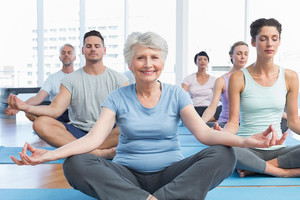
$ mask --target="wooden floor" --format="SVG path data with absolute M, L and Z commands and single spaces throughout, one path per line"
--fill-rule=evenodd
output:
M 35 166 L 18 166 L 15 164 L 0 164 L 0 189 L 17 188 L 60 188 L 71 188 L 63 175 L 62 164 L 43 164 Z M 10 119 L 0 118 L 0 145 L 8 147 L 20 147 L 24 145 L 25 141 L 29 142 L 31 144 L 35 147 L 44 147 L 49 145 L 42 140 L 36 135 L 33 133 L 32 124 L 25 116 L 21 111 L 14 119 Z

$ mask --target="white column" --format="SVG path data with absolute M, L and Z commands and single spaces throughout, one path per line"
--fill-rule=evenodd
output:
M 249 19 L 249 4 L 248 0 L 245 0 L 245 8 L 244 13 L 245 11 L 244 16 L 244 42 L 247 42 L 249 30 L 248 17 Z
M 186 76 L 187 72 L 188 42 L 188 0 L 176 0 L 176 58 L 175 67 L 176 81 L 176 85 L 180 86 L 184 76 Z
M 86 28 L 85 21 L 85 11 L 86 13 L 85 4 L 86 3 L 85 0 L 80 0 L 80 48 L 79 46 L 80 50 L 80 67 L 83 67 L 85 64 L 85 59 L 84 55 L 82 55 L 83 39 L 84 35 L 86 31 L 85 28 Z
M 37 0 L 37 74 L 38 78 L 37 80 L 37 84 L 39 87 L 43 84 L 44 80 L 44 0 Z
M 128 34 L 129 30 L 128 30 L 129 28 L 129 11 L 128 0 L 124 0 L 124 43 L 125 43 L 129 33 Z M 127 71 L 128 70 L 127 63 L 124 63 L 124 71 Z

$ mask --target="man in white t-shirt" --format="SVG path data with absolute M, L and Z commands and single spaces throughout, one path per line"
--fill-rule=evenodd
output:
M 60 54 L 59 58 L 62 63 L 62 69 L 59 71 L 50 75 L 49 76 L 43 84 L 39 92 L 34 96 L 25 101 L 27 104 L 35 106 L 41 104 L 49 95 L 49 100 L 51 103 L 59 92 L 61 81 L 66 75 L 72 73 L 74 70 L 73 64 L 76 58 L 76 52 L 74 48 L 71 44 L 64 44 L 60 49 Z M 68 112 L 67 108 L 64 113 L 60 116 L 56 119 L 64 122 L 69 122 Z M 8 116 L 15 115 L 17 114 L 19 110 L 13 109 L 9 106 L 8 107 L 5 111 L 6 115 Z M 32 115 L 33 114 L 26 113 L 27 118 L 32 121 L 36 120 L 36 116 Z

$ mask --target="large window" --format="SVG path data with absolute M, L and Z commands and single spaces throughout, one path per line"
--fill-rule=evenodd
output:
M 77 56 L 73 66 L 77 69 L 80 67 L 80 56 L 81 50 L 80 46 L 79 19 L 79 0 L 44 0 L 44 4 L 43 8 L 44 12 L 44 48 L 44 78 L 45 80 L 48 76 L 50 74 L 60 70 L 62 66 L 60 59 L 59 61 L 60 47 L 65 44 L 68 43 L 74 46 L 76 51 Z
M 124 43 L 124 1 L 114 0 L 86 0 L 86 31 L 97 30 L 101 33 L 104 38 L 106 49 L 106 55 L 104 58 L 104 64 L 109 67 L 120 72 L 124 71 L 123 47 Z
M 37 78 L 36 71 L 36 61 L 33 57 L 33 55 L 37 55 L 37 49 L 32 45 L 36 43 L 36 38 L 34 38 L 36 27 L 36 12 L 37 14 L 36 0 L 28 0 L 24 1 L 20 0 L 12 0 L 8 1 L 1 1 L 0 10 L 0 25 L 1 29 L 0 34 L 0 45 L 1 43 L 0 52 L 0 87 L 26 87 L 35 86 Z
M 166 40 L 168 44 L 169 50 L 164 70 L 160 79 L 162 81 L 174 84 L 176 76 L 174 72 L 175 58 L 175 45 L 176 29 L 175 25 L 176 21 L 176 1 L 172 0 L 163 0 L 165 1 L 157 0 L 128 0 L 129 8 L 129 34 L 136 31 L 141 32 L 151 31 L 157 33 L 162 36 Z
M 249 25 L 256 19 L 262 17 L 268 18 L 272 17 L 278 19 L 283 26 L 281 45 L 275 62 L 284 67 L 300 72 L 300 43 L 297 39 L 300 34 L 300 30 L 297 26 L 300 15 L 298 11 L 298 0 L 292 0 L 285 1 L 279 0 L 212 0 L 208 1 L 200 0 L 181 0 L 189 6 L 175 6 L 180 0 L 122 0 L 12 0 L 0 2 L 0 24 L 2 28 L 0 35 L 0 87 L 32 87 L 39 86 L 46 79 L 48 75 L 57 71 L 62 67 L 59 58 L 59 47 L 66 43 L 70 43 L 76 47 L 77 57 L 75 64 L 75 70 L 84 65 L 84 59 L 81 55 L 81 42 L 84 32 L 94 29 L 100 31 L 104 37 L 107 50 L 107 54 L 104 58 L 105 65 L 123 73 L 127 68 L 123 56 L 123 49 L 125 37 L 132 32 L 137 31 L 141 32 L 152 31 L 161 35 L 168 41 L 169 51 L 161 81 L 173 84 L 181 82 L 182 77 L 197 70 L 193 60 L 194 55 L 201 50 L 206 51 L 210 58 L 209 73 L 215 76 L 219 76 L 231 67 L 228 51 L 233 43 L 240 40 L 245 41 L 249 44 L 250 50 L 248 65 L 255 61 L 256 53 L 250 42 Z M 184 46 L 176 50 L 176 43 L 181 41 L 176 41 L 176 36 L 183 36 Z M 188 28 L 184 30 L 176 29 L 176 19 L 180 25 L 185 24 Z M 183 62 L 176 64 L 181 56 Z M 182 71 L 178 70 L 181 66 L 187 69 Z M 38 5 L 43 1 L 43 9 Z M 175 74 L 175 66 L 180 74 Z M 182 13 L 183 19 L 178 18 Z
M 245 1 L 236 0 L 227 0 L 223 1 L 217 0 L 204 1 L 194 0 L 189 0 L 188 30 L 188 67 L 188 74 L 198 71 L 194 61 L 194 55 L 201 51 L 206 51 L 210 58 L 209 69 L 209 73 L 215 76 L 219 76 L 223 72 L 215 71 L 214 68 L 218 69 L 224 67 L 231 66 L 230 60 L 228 52 L 232 44 L 240 40 L 244 40 Z

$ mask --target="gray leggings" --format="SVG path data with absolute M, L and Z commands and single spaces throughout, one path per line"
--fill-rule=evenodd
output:
M 237 158 L 237 162 L 236 169 L 248 170 L 249 171 L 260 173 L 264 173 L 266 168 L 266 161 L 276 158 L 278 159 L 278 163 L 280 168 L 284 168 L 288 169 L 295 168 L 300 168 L 300 145 L 296 145 L 294 146 L 285 147 L 275 150 L 261 150 L 257 149 L 245 148 L 234 147 L 234 149 L 236 153 Z
M 235 153 L 231 147 L 219 146 L 209 147 L 194 155 L 175 163 L 161 171 L 152 173 L 138 173 L 124 166 L 93 155 L 87 154 L 78 155 L 67 158 L 64 163 L 63 167 L 66 178 L 72 187 L 86 194 L 101 200 L 116 200 L 120 199 L 125 200 L 130 199 L 146 200 L 149 194 L 153 194 L 156 198 L 166 200 L 187 199 L 191 200 L 195 199 L 200 200 L 204 200 L 208 191 L 214 188 L 218 185 L 233 172 L 236 161 Z

